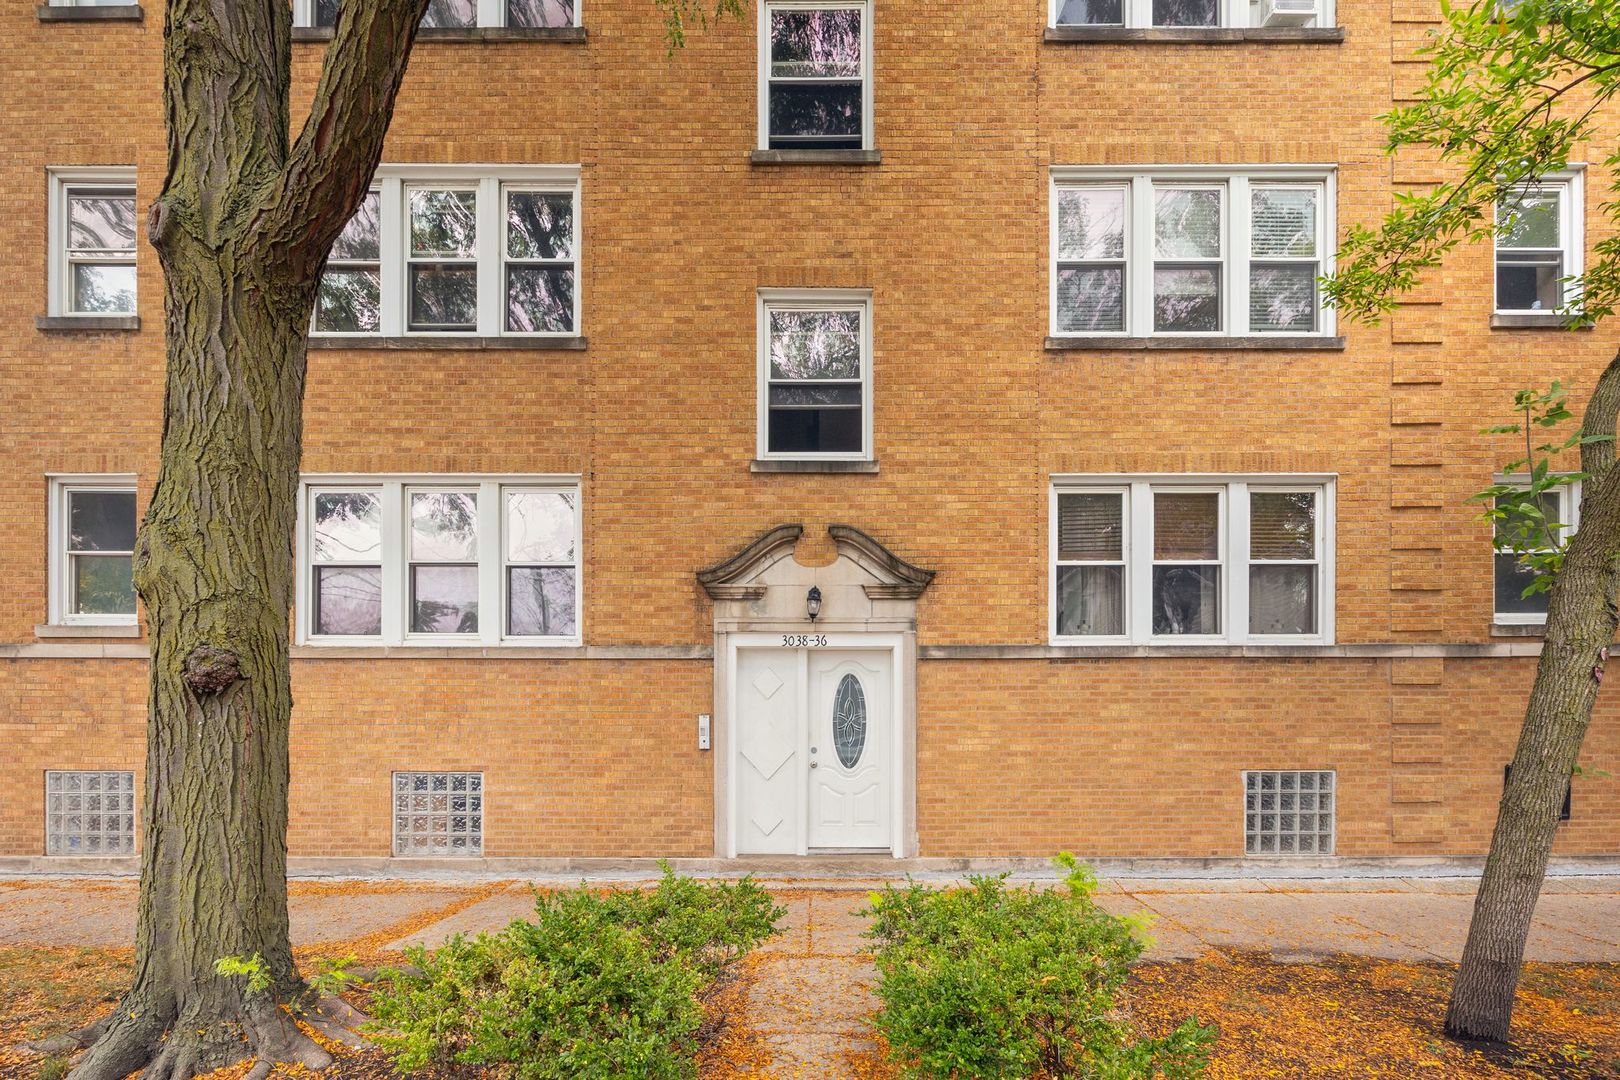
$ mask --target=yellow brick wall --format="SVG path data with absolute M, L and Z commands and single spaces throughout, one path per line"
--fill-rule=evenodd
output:
M 1611 351 L 1609 332 L 1490 331 L 1491 252 L 1461 251 L 1395 319 L 1346 332 L 1346 351 L 1047 352 L 1047 168 L 1068 163 L 1337 163 L 1339 227 L 1380 215 L 1396 190 L 1435 179 L 1430 164 L 1385 159 L 1377 120 L 1422 69 L 1402 61 L 1438 16 L 1438 4 L 1339 2 L 1343 45 L 1043 45 L 1046 0 L 874 7 L 875 168 L 755 168 L 755 22 L 723 22 L 668 57 L 652 0 L 587 0 L 588 43 L 422 44 L 411 61 L 386 161 L 580 163 L 584 352 L 316 350 L 309 358 L 305 468 L 313 472 L 581 473 L 585 503 L 583 624 L 590 645 L 701 645 L 711 640 L 711 607 L 692 577 L 775 523 L 803 522 L 814 547 L 830 521 L 854 524 L 940 576 L 920 602 L 918 632 L 923 645 L 1034 644 L 1045 641 L 1047 476 L 1057 471 L 1337 472 L 1337 640 L 1487 642 L 1491 611 L 1489 538 L 1465 500 L 1511 451 L 1477 430 L 1501 419 L 1513 389 L 1561 378 L 1583 393 Z M 1225 810 L 1242 768 L 1332 764 L 1341 770 L 1341 853 L 1480 850 L 1529 676 L 1530 661 L 1448 660 L 1434 682 L 1394 685 L 1387 660 L 1187 660 L 922 662 L 919 675 L 919 824 L 923 854 L 1043 853 L 1061 845 L 1100 854 L 1237 854 L 1241 839 Z M 298 854 L 384 854 L 389 770 L 484 767 L 491 786 L 489 854 L 707 854 L 712 848 L 712 762 L 693 748 L 693 716 L 714 706 L 706 661 L 337 660 L 297 661 L 292 846 Z M 143 207 L 162 183 L 161 9 L 141 23 L 44 24 L 18 2 L 0 10 L 0 210 L 9 228 L 12 272 L 0 304 L 0 644 L 31 645 L 46 608 L 45 473 L 135 471 L 149 493 L 161 423 L 162 287 L 152 251 L 140 248 L 140 333 L 46 334 L 32 328 L 46 304 L 46 165 L 134 164 Z M 755 437 L 755 290 L 823 286 L 873 290 L 875 476 L 750 473 Z M 40 851 L 38 775 L 46 768 L 137 764 L 145 698 L 138 661 L 0 658 L 0 779 L 0 854 Z M 1581 779 L 1565 850 L 1615 852 L 1619 781 Z M 1590 764 L 1619 771 L 1613 711 L 1595 721 Z M 296 44 L 295 117 L 308 100 L 323 46 Z M 1443 803 L 1409 800 L 1437 772 Z M 1588 244 L 1607 228 L 1589 208 Z

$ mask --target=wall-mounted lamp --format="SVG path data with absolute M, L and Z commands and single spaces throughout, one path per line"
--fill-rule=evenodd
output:
M 812 586 L 807 593 L 807 611 L 810 621 L 814 622 L 820 614 L 822 603 L 822 595 L 818 586 Z

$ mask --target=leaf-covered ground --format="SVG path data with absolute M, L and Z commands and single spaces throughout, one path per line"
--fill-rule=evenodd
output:
M 1458 1045 L 1439 1033 L 1451 968 L 1344 956 L 1310 963 L 1281 963 L 1261 954 L 1212 952 L 1198 960 L 1141 964 L 1135 969 L 1124 1004 L 1146 1030 L 1164 1029 L 1190 1014 L 1219 1025 L 1221 1034 L 1209 1073 L 1212 1080 L 1259 1080 L 1266 1077 L 1401 1078 L 1548 1078 L 1552 1080 L 1620 1080 L 1620 964 L 1531 964 L 1521 985 L 1513 1046 L 1502 1049 Z M 128 976 L 131 954 L 127 949 L 0 947 L 0 1080 L 58 1080 L 67 1063 L 36 1058 L 21 1048 L 29 1040 L 81 1026 L 112 1007 Z M 765 957 L 745 959 L 738 979 L 717 989 L 708 1003 L 712 1021 L 701 1069 L 703 1080 L 802 1075 L 774 1070 L 768 1043 L 750 1024 L 748 988 Z M 311 971 L 316 958 L 358 955 L 368 965 L 393 959 L 379 947 L 402 932 L 398 926 L 364 939 L 298 952 Z M 327 1076 L 356 1080 L 394 1076 L 383 1054 L 335 1049 L 340 1059 Z M 851 1049 L 819 1075 L 888 1078 L 895 1074 L 879 1053 Z M 866 961 L 847 955 L 852 977 Z M 232 1080 L 244 1067 L 211 1079 Z M 482 1075 L 466 1069 L 455 1076 Z
M 1220 1025 L 1221 1035 L 1208 1075 L 1213 1080 L 1256 1080 L 1267 1077 L 1402 1078 L 1451 1077 L 1480 1078 L 1525 1077 L 1589 1080 L 1620 1077 L 1620 965 L 1530 964 L 1520 985 L 1512 1045 L 1505 1049 L 1466 1046 L 1444 1038 L 1440 1030 L 1454 967 L 1342 957 L 1309 964 L 1281 963 L 1260 955 L 1212 953 L 1197 961 L 1143 964 L 1134 971 L 1127 1005 L 1146 1028 L 1166 1027 L 1191 1013 Z

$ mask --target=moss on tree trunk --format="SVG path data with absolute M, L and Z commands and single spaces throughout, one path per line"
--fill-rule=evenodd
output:
M 108 1021 L 82 1034 L 92 1044 L 73 1075 L 98 1080 L 146 1067 L 149 1078 L 187 1077 L 249 1056 L 321 1067 L 331 1059 L 296 1030 L 284 1005 L 300 1005 L 304 990 L 293 964 L 288 933 L 286 858 L 290 694 L 288 638 L 307 332 L 315 290 L 328 249 L 369 186 L 425 0 L 378 0 L 344 5 L 308 120 L 297 142 L 289 144 L 290 10 L 284 0 L 228 4 L 171 0 L 165 22 L 165 98 L 169 137 L 169 174 L 147 222 L 164 271 L 167 362 L 163 434 L 157 484 L 138 538 L 134 572 L 151 639 L 148 751 L 135 969 L 132 985 Z M 250 994 L 244 980 L 215 974 L 220 958 L 261 956 L 272 978 L 269 991 Z

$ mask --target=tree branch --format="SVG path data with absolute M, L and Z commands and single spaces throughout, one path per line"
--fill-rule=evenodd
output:
M 336 25 L 307 120 L 289 155 L 281 186 L 271 196 L 255 224 L 263 242 L 268 243 L 299 280 L 314 279 L 331 246 L 364 197 L 381 156 L 383 143 L 417 30 L 429 0 L 366 0 L 339 4 Z

